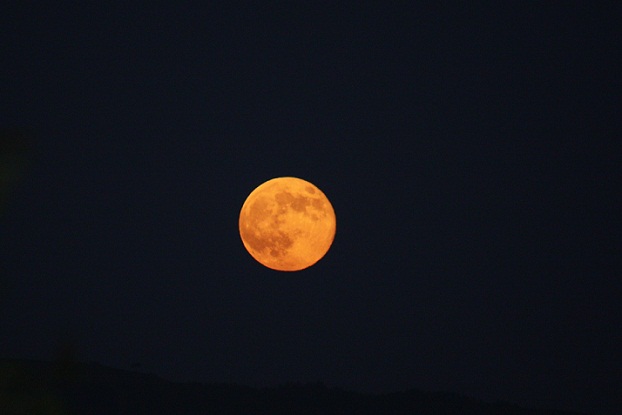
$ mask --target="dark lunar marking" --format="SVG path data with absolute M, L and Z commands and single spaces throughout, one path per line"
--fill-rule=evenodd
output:
M 293 195 L 291 193 L 287 192 L 280 192 L 275 195 L 275 199 L 279 205 L 287 204 L 291 203 L 294 199 Z
M 306 186 L 305 188 L 306 192 L 313 194 L 315 193 L 315 189 L 311 186 Z
M 292 209 L 299 212 L 303 212 L 306 210 L 306 206 L 310 205 L 310 199 L 302 196 L 298 197 L 297 197 L 292 201 L 291 205 Z
M 312 203 L 312 206 L 321 212 L 324 213 L 324 201 L 320 199 L 313 199 L 311 203 Z
M 257 251 L 262 251 L 265 249 L 270 249 L 270 255 L 275 257 L 282 256 L 286 253 L 287 249 L 293 245 L 293 241 L 289 238 L 287 234 L 280 232 L 275 236 L 271 235 L 268 237 L 264 236 L 264 237 L 255 232 L 244 230 L 244 239 L 250 247 Z

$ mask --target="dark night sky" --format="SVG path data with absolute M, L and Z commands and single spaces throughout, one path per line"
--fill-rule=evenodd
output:
M 225 6 L 145 4 L 44 6 L 17 2 L 1 13 L 1 127 L 21 127 L 31 139 L 26 168 L 0 213 L 0 356 L 53 359 L 69 348 L 80 359 L 127 369 L 135 365 L 169 379 L 270 386 L 289 381 L 324 381 L 327 385 L 374 392 L 415 388 L 452 391 L 484 399 L 612 414 L 622 403 L 621 281 L 620 110 L 621 8 L 617 2 L 598 7 L 589 2 L 507 3 L 493 8 L 470 4 L 453 7 L 350 3 Z M 312 268 L 298 273 L 280 273 L 262 267 L 245 252 L 237 231 L 238 212 L 247 195 L 260 183 L 276 176 L 297 176 L 313 182 L 329 196 L 337 215 L 337 236 L 327 256 Z

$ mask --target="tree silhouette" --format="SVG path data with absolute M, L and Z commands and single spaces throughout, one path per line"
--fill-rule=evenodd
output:
M 505 403 L 489 403 L 451 393 L 431 393 L 415 390 L 377 395 L 353 392 L 335 388 L 330 388 L 321 383 L 290 383 L 274 388 L 260 389 L 231 384 L 173 383 L 153 375 L 115 369 L 95 364 L 76 363 L 74 374 L 69 378 L 56 364 L 22 360 L 0 360 L 0 414 L 13 415 L 28 413 L 39 414 L 87 414 L 94 415 L 125 414 L 140 415 L 179 414 L 194 415 L 214 413 L 220 414 L 275 415 L 295 414 L 299 415 L 312 414 L 332 415 L 340 414 L 379 415 L 385 414 L 502 415 L 579 415 L 571 412 L 528 409 Z

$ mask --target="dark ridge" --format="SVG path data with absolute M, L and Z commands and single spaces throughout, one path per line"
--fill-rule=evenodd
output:
M 112 368 L 93 363 L 58 362 L 53 363 L 29 360 L 0 359 L 0 415 L 32 414 L 69 415 L 111 415 L 116 414 L 149 415 L 172 414 L 178 415 L 211 414 L 298 414 L 419 414 L 466 415 L 473 414 L 546 415 L 579 415 L 575 412 L 529 409 L 502 402 L 489 403 L 455 394 L 445 393 L 432 393 L 414 390 L 383 394 L 367 394 L 326 387 L 323 383 L 290 383 L 274 388 L 255 388 L 231 384 L 176 383 L 164 380 L 154 375 Z

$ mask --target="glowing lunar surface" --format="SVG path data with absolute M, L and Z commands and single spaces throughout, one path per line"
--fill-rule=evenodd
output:
M 239 223 L 240 236 L 246 249 L 254 259 L 269 268 L 282 271 L 298 271 L 309 267 L 321 259 L 331 247 L 336 231 L 336 219 L 333 207 L 323 192 L 314 185 L 302 179 L 291 177 L 280 177 L 268 181 L 257 187 L 247 198 L 240 212 Z

